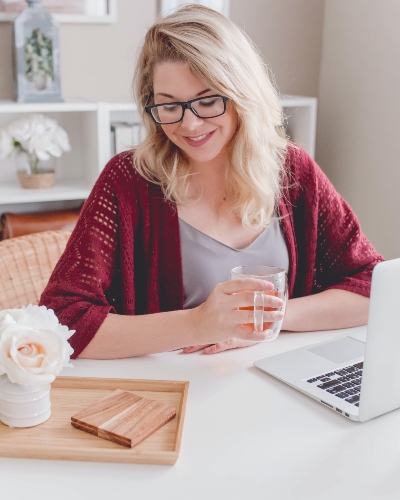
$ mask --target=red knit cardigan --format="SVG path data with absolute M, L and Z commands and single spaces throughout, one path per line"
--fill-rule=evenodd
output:
M 165 199 L 159 187 L 143 179 L 132 167 L 132 153 L 123 153 L 114 157 L 102 172 L 83 208 L 77 224 L 41 298 L 41 303 L 54 310 L 61 323 L 77 331 L 70 339 L 76 358 L 95 335 L 108 313 L 130 315 L 145 314 L 182 309 L 184 299 L 178 218 L 175 205 Z M 279 204 L 282 228 L 289 254 L 289 298 L 318 293 L 329 288 L 339 288 L 369 297 L 372 268 L 384 258 L 378 255 L 361 230 L 356 217 L 348 205 L 340 196 L 318 166 L 303 150 L 289 147 L 286 164 L 286 186 Z

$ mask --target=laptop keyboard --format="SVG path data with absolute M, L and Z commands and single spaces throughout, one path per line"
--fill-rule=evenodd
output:
M 329 372 L 307 380 L 307 382 L 350 403 L 358 407 L 361 387 L 361 382 L 363 370 L 363 362 L 358 362 L 358 363 Z

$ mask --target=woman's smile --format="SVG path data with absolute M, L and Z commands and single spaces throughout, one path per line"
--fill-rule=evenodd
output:
M 194 136 L 182 136 L 185 141 L 191 146 L 196 147 L 200 147 L 207 143 L 212 137 L 214 134 L 216 130 L 200 135 Z

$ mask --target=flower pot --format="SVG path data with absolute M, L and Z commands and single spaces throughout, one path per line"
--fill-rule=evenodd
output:
M 7 378 L 0 381 L 0 421 L 11 427 L 19 427 L 19 428 L 36 426 L 47 420 L 51 414 L 50 391 L 50 385 L 41 388 L 12 383 Z
M 55 177 L 55 171 L 49 170 L 43 170 L 38 173 L 33 174 L 29 174 L 24 172 L 17 172 L 18 179 L 20 184 L 22 188 L 31 189 L 43 189 L 50 188 L 54 185 Z
M 18 179 L 22 188 L 31 189 L 44 189 L 52 187 L 54 185 L 55 177 L 56 158 L 52 156 L 47 160 L 39 160 L 36 155 L 23 150 L 19 151 L 15 151 L 14 158 Z

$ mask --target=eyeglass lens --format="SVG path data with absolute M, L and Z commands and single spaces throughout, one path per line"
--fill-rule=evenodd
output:
M 191 103 L 191 107 L 196 111 L 197 115 L 201 118 L 208 118 L 215 117 L 224 113 L 224 102 L 223 97 L 216 97 L 202 98 Z M 183 109 L 181 104 L 170 104 L 166 103 L 151 109 L 153 116 L 158 122 L 165 123 L 170 123 L 178 121 L 183 118 Z

